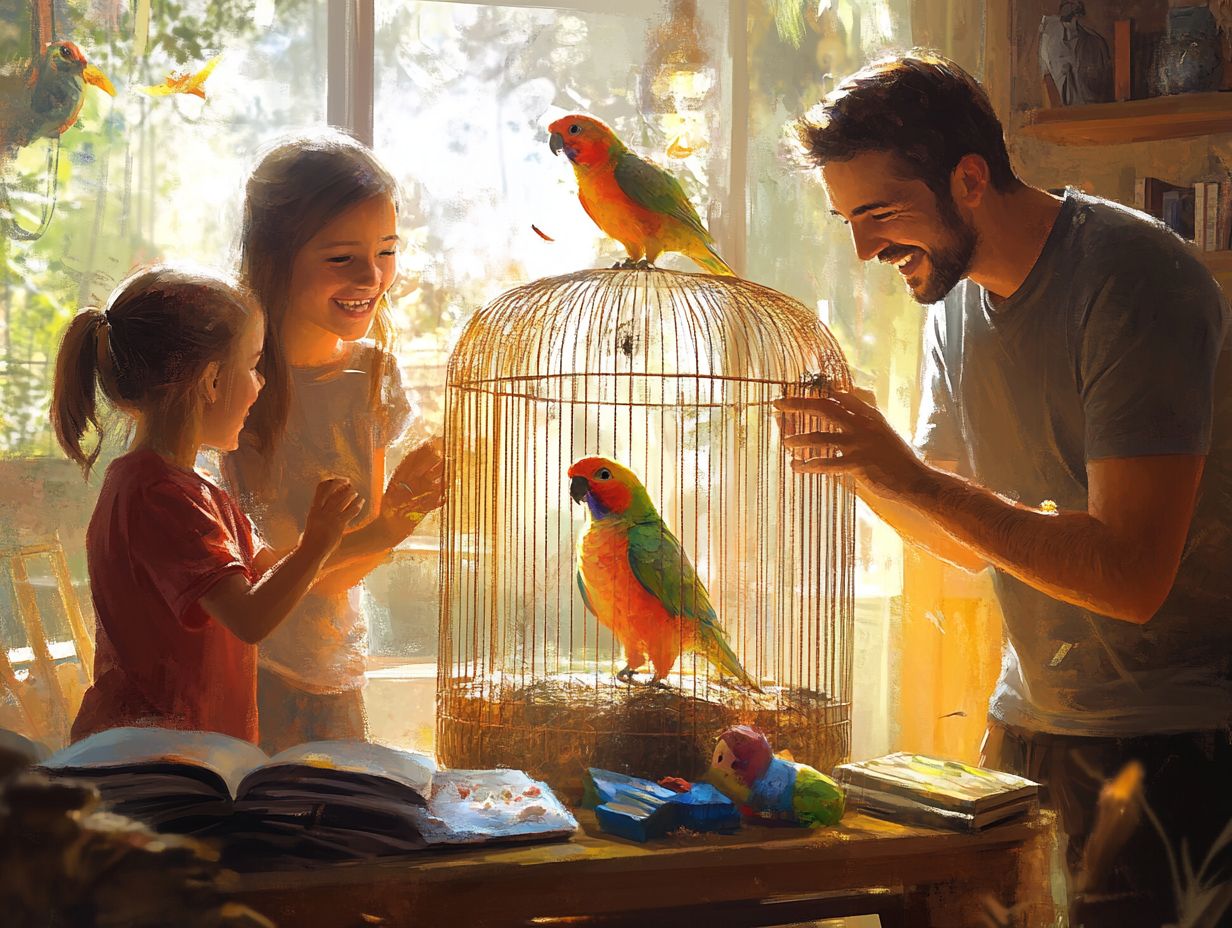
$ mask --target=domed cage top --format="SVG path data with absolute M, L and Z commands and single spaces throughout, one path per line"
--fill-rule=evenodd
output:
M 590 270 L 532 283 L 506 292 L 472 318 L 451 357 L 447 380 L 445 437 L 451 490 L 443 517 L 437 744 L 443 763 L 457 767 L 516 766 L 576 794 L 585 766 L 600 766 L 642 776 L 700 776 L 718 734 L 731 724 L 755 724 L 779 748 L 826 771 L 847 756 L 850 740 L 853 585 L 854 495 L 846 478 L 795 475 L 781 446 L 773 402 L 781 396 L 848 388 L 851 382 L 840 348 L 812 312 L 783 294 L 743 280 L 660 270 Z M 577 580 L 578 541 L 588 529 L 587 506 L 573 503 L 569 470 L 575 460 L 598 455 L 633 471 L 693 567 L 747 683 L 688 648 L 691 620 L 680 620 L 662 633 L 675 638 L 667 652 L 679 655 L 653 686 L 649 664 L 625 674 L 628 631 L 616 634 L 587 607 Z

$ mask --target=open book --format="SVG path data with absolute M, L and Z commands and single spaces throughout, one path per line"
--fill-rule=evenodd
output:
M 840 765 L 834 769 L 834 778 L 847 789 L 848 804 L 885 817 L 905 822 L 966 830 L 977 830 L 1038 806 L 1038 784 L 1025 778 L 1002 772 L 916 754 L 896 753 L 873 759 Z
M 338 859 L 403 853 L 437 845 L 544 839 L 569 836 L 577 823 L 546 786 L 515 770 L 471 771 L 438 770 L 431 756 L 360 741 L 321 741 L 297 746 L 270 757 L 249 742 L 216 733 L 188 732 L 154 728 L 121 728 L 98 733 L 51 756 L 40 765 L 50 774 L 92 781 L 112 809 L 165 831 L 220 837 L 232 857 L 257 859 L 268 855 L 320 859 Z

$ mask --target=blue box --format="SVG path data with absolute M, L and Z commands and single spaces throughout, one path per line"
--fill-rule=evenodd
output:
M 647 780 L 597 768 L 588 768 L 582 806 L 594 809 L 599 826 L 605 832 L 640 842 L 662 837 L 679 828 L 702 832 L 731 832 L 740 829 L 741 817 L 736 805 L 709 783 L 695 783 L 686 793 L 678 793 Z

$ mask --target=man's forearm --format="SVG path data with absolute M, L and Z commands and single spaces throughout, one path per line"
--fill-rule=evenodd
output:
M 939 527 L 931 516 L 899 501 L 879 494 L 876 489 L 865 481 L 856 479 L 856 486 L 859 497 L 874 513 L 896 531 L 904 541 L 926 550 L 933 555 L 959 568 L 973 573 L 981 571 L 988 566 L 988 562 Z
M 920 477 L 901 493 L 899 500 L 929 519 L 980 558 L 1053 597 L 1111 617 L 1141 623 L 1155 610 L 1143 604 L 1149 600 L 1140 581 L 1151 573 L 1139 562 L 1142 550 L 1122 544 L 1105 525 L 1086 512 L 1045 513 L 1015 503 L 952 474 L 921 465 Z

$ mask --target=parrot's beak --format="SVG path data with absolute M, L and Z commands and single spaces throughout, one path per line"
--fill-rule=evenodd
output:
M 579 503 L 584 501 L 590 492 L 590 485 L 586 477 L 576 476 L 571 479 L 570 486 L 570 494 L 573 500 Z
M 101 89 L 108 94 L 114 97 L 116 92 L 113 85 L 100 69 L 93 65 L 87 65 L 82 72 L 82 77 L 85 82 Z
M 549 138 L 549 147 L 554 155 L 558 155 L 564 148 L 564 140 L 560 133 L 554 131 Z

